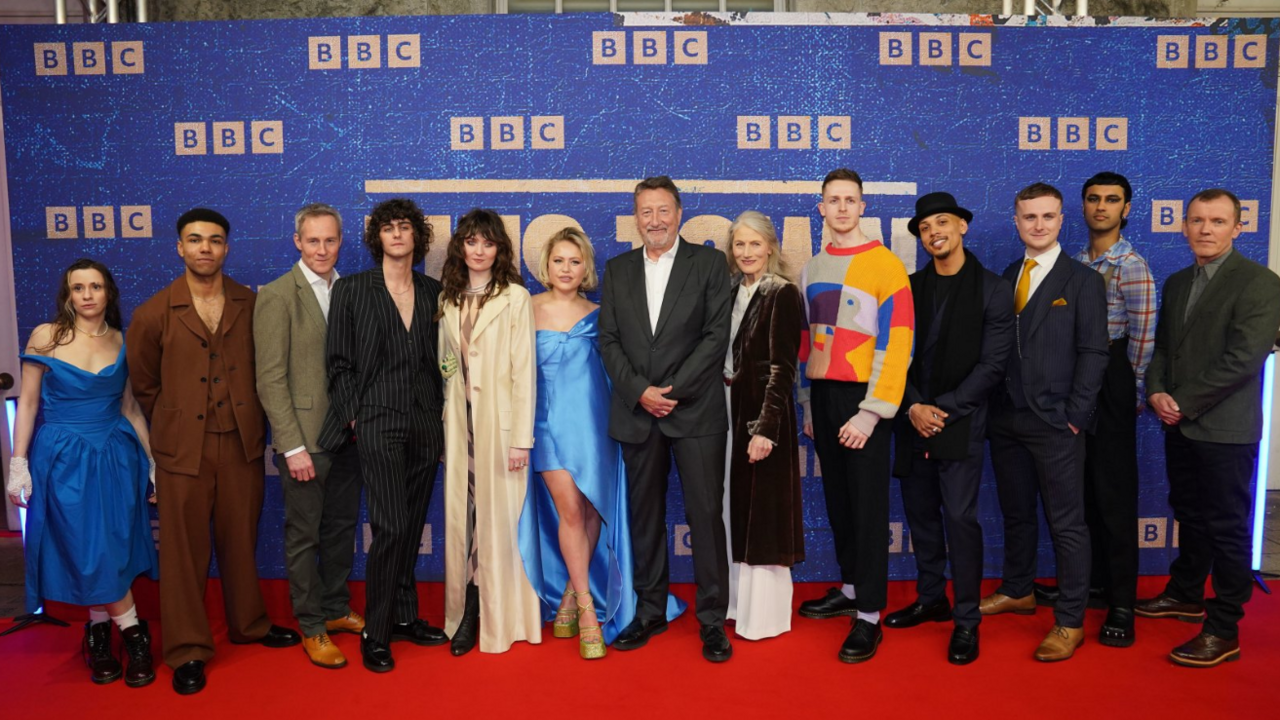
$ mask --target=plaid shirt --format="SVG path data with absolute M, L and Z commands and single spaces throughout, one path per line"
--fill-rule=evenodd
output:
M 1128 336 L 1128 357 L 1135 373 L 1137 385 L 1137 401 L 1140 406 L 1145 402 L 1145 374 L 1153 353 L 1156 315 L 1156 288 L 1147 263 L 1123 237 L 1105 253 L 1090 261 L 1088 248 L 1077 254 L 1076 259 L 1108 277 L 1106 292 L 1108 315 L 1108 335 L 1112 341 Z

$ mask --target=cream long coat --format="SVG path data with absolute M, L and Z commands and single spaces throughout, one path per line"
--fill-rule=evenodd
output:
M 530 295 L 523 287 L 511 286 L 482 306 L 472 331 L 467 359 L 470 372 L 476 472 L 476 539 L 478 559 L 477 584 L 480 588 L 480 651 L 491 653 L 505 652 L 515 641 L 541 642 L 540 601 L 526 575 L 518 545 L 517 529 L 527 487 L 529 470 L 507 471 L 509 448 L 532 448 L 536 390 L 535 327 Z M 467 445 L 466 396 L 461 366 L 445 384 L 445 631 L 452 637 L 463 616 L 466 583 Z M 444 312 L 440 328 L 440 359 L 451 353 L 461 360 L 460 308 L 442 301 Z

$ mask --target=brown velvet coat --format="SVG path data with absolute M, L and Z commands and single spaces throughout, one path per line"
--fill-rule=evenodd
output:
M 802 297 L 798 287 L 779 276 L 766 275 L 753 296 L 731 345 L 734 359 L 730 390 L 731 453 L 730 458 L 730 530 L 733 561 L 756 565 L 791 565 L 804 560 L 804 551 L 797 421 L 793 390 L 797 376 L 797 363 L 805 321 Z M 746 451 L 752 435 L 759 434 L 776 443 L 767 459 L 750 464 Z

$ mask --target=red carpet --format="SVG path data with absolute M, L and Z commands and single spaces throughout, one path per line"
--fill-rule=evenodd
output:
M 1242 660 L 1209 670 L 1180 668 L 1166 660 L 1168 650 L 1196 634 L 1199 626 L 1171 620 L 1137 620 L 1138 643 L 1130 649 L 1109 649 L 1095 642 L 1102 611 L 1089 611 L 1086 643 L 1070 661 L 1048 665 L 1035 662 L 1030 655 L 1052 623 L 1050 610 L 1042 608 L 1035 617 L 999 616 L 983 622 L 981 659 L 968 667 L 951 667 L 944 658 L 950 623 L 887 632 L 876 659 L 861 665 L 844 665 L 835 658 L 848 621 L 794 619 L 792 633 L 759 643 L 734 638 L 735 657 L 723 666 L 702 661 L 696 623 L 688 614 L 640 651 L 611 653 L 603 662 L 580 661 L 575 641 L 553 639 L 546 630 L 542 647 L 519 643 L 507 654 L 452 657 L 446 647 L 426 648 L 396 643 L 396 671 L 374 676 L 359 665 L 359 639 L 349 634 L 334 637 L 352 664 L 338 672 L 310 666 L 300 648 L 276 650 L 227 644 L 220 612 L 216 612 L 217 655 L 207 669 L 209 686 L 196 696 L 179 697 L 170 689 L 171 672 L 158 663 L 158 681 L 143 689 L 128 688 L 122 680 L 102 688 L 91 683 L 79 653 L 85 610 L 51 605 L 49 612 L 73 623 L 71 629 L 40 625 L 0 639 L 0 716 L 6 720 L 27 718 L 346 717 L 551 717 L 567 719 L 700 715 L 725 720 L 741 717 L 917 717 L 944 713 L 947 718 L 1025 716 L 1040 718 L 1137 716 L 1156 717 L 1267 717 L 1276 708 L 1274 671 L 1280 661 L 1280 599 L 1256 591 L 1242 626 Z M 263 582 L 273 618 L 291 626 L 286 582 Z M 442 622 L 442 585 L 419 585 L 432 624 Z M 154 584 L 140 581 L 135 589 L 143 616 L 157 617 Z M 912 582 L 890 585 L 890 608 L 899 608 L 915 597 Z M 823 594 L 826 585 L 797 585 L 796 602 Z M 1143 578 L 1142 596 L 1157 593 L 1164 579 Z M 220 587 L 213 582 L 208 597 L 210 607 L 221 607 Z M 676 593 L 691 600 L 693 587 L 684 584 Z

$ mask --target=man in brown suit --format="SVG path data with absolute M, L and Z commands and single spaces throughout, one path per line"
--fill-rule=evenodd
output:
M 164 661 L 175 670 L 172 687 L 180 694 L 198 693 L 205 685 L 204 664 L 213 654 L 213 641 L 203 602 L 210 560 L 210 522 L 218 557 L 229 637 L 233 643 L 259 643 L 272 647 L 288 647 L 301 641 L 296 632 L 269 623 L 258 582 L 255 553 L 263 493 L 264 416 L 255 388 L 252 322 L 255 297 L 251 290 L 222 275 L 230 223 L 216 211 L 196 207 L 177 221 L 177 250 L 186 267 L 185 274 L 136 309 L 126 339 L 132 389 L 150 423 L 157 474 L 157 495 L 160 517 L 160 586 Z

